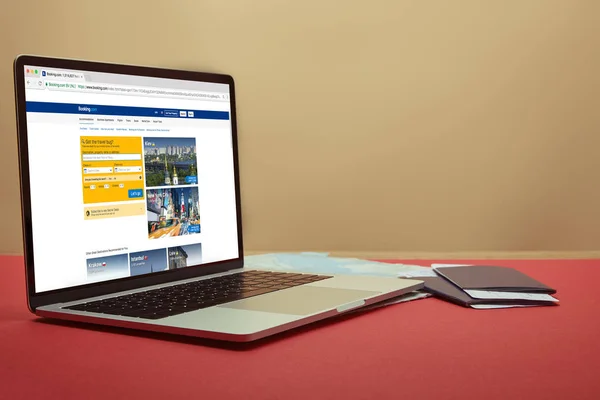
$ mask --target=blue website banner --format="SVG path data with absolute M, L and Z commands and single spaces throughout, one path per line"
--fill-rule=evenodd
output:
M 26 112 L 49 113 L 88 115 L 107 115 L 120 116 L 143 117 L 171 118 L 190 119 L 200 119 L 229 120 L 230 116 L 228 111 L 195 110 L 185 109 L 133 107 L 125 106 L 94 105 L 88 104 L 57 103 L 28 101 L 26 104 Z

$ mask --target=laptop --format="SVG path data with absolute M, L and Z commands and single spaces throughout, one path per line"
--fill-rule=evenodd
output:
M 244 268 L 244 257 L 234 79 L 231 75 L 20 54 L 14 61 L 15 92 L 27 298 L 30 311 L 42 317 L 237 342 L 252 341 L 355 310 L 422 288 L 423 281 L 380 277 L 283 272 Z

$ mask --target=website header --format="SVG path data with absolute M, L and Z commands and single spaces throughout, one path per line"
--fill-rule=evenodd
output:
M 186 110 L 143 107 L 113 106 L 104 105 L 64 103 L 56 103 L 27 101 L 26 104 L 26 112 L 47 113 L 97 115 L 131 116 L 144 117 L 172 118 L 191 119 L 202 119 L 229 120 L 230 116 L 228 111 L 196 110 L 184 109 Z

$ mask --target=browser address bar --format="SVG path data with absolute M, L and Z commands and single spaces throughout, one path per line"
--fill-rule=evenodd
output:
M 93 93 L 114 94 L 121 94 L 143 96 L 170 97 L 180 97 L 187 98 L 204 99 L 216 101 L 221 101 L 228 100 L 228 95 L 221 93 L 197 91 L 193 91 L 136 86 L 116 85 L 97 83 L 77 82 L 51 81 L 45 80 L 45 88 L 50 90 L 69 91 Z

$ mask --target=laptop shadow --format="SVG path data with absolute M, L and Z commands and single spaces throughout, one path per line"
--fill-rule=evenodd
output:
M 44 324 L 56 326 L 60 326 L 71 329 L 78 329 L 134 337 L 173 342 L 191 345 L 208 347 L 234 351 L 247 351 L 275 344 L 291 338 L 299 336 L 308 332 L 325 328 L 332 324 L 336 324 L 359 317 L 363 314 L 381 311 L 376 309 L 366 311 L 352 312 L 347 314 L 343 314 L 312 323 L 250 342 L 232 342 L 166 333 L 141 330 L 129 328 L 116 327 L 97 324 L 47 318 L 38 318 L 33 320 L 34 323 Z

